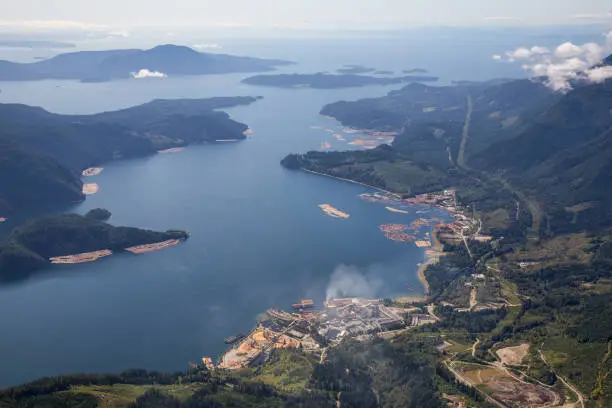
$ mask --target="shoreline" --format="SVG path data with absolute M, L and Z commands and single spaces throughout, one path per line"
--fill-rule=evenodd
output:
M 432 246 L 424 250 L 425 261 L 418 266 L 417 277 L 425 290 L 424 296 L 422 300 L 430 296 L 430 287 L 425 275 L 425 272 L 428 266 L 432 265 L 438 262 L 443 250 L 443 246 L 440 242 L 437 235 L 438 233 L 439 224 L 434 226 L 432 233 Z M 401 196 L 400 194 L 360 182 L 310 170 L 301 168 L 302 171 L 313 174 L 359 185 L 389 194 L 397 196 Z M 436 255 L 432 255 L 435 251 Z
M 360 185 L 368 188 L 373 189 L 397 196 L 401 196 L 400 194 L 377 187 L 360 182 L 331 175 L 310 170 L 302 168 L 299 170 L 309 173 L 334 179 L 342 181 Z
M 425 294 L 428 298 L 430 294 L 430 288 L 425 273 L 428 267 L 435 264 L 439 262 L 440 257 L 444 255 L 443 250 L 444 247 L 438 238 L 438 234 L 439 230 L 441 224 L 436 224 L 433 228 L 431 235 L 432 246 L 428 249 L 425 250 L 426 261 L 419 265 L 418 271 L 417 273 L 419 281 L 422 283 L 425 289 Z

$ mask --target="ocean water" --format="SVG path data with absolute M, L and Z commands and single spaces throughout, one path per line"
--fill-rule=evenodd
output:
M 177 371 L 205 355 L 217 356 L 225 349 L 223 338 L 251 329 L 260 313 L 271 307 L 287 308 L 297 300 L 311 298 L 320 303 L 331 288 L 345 295 L 385 297 L 402 294 L 421 294 L 423 290 L 416 276 L 417 264 L 423 261 L 424 252 L 413 244 L 388 241 L 377 227 L 384 223 L 408 223 L 422 216 L 414 207 L 410 214 L 391 213 L 380 204 L 361 201 L 358 194 L 370 191 L 362 186 L 282 168 L 278 162 L 288 153 L 317 149 L 326 141 L 335 149 L 355 148 L 333 138 L 327 129 L 339 131 L 339 123 L 317 114 L 325 103 L 383 95 L 394 87 L 372 87 L 338 90 L 289 90 L 249 86 L 239 83 L 245 74 L 161 79 L 157 80 L 130 80 L 91 84 L 63 81 L 0 83 L 0 101 L 41 106 L 57 113 L 90 113 L 123 108 L 158 98 L 200 98 L 216 96 L 248 95 L 265 97 L 252 105 L 227 109 L 233 118 L 249 125 L 255 133 L 240 143 L 191 146 L 181 152 L 107 163 L 101 175 L 86 180 L 100 184 L 100 192 L 68 211 L 82 213 L 99 206 L 112 211 L 112 224 L 163 230 L 173 228 L 189 230 L 191 238 L 182 245 L 146 255 L 116 255 L 91 264 L 52 267 L 27 281 L 0 287 L 0 386 L 7 386 L 43 376 L 79 372 L 112 372 L 134 367 Z M 427 68 L 445 80 L 508 76 L 508 66 L 484 72 L 473 70 L 490 57 L 490 49 L 469 52 L 478 56 L 449 67 L 448 56 L 430 55 L 424 50 L 402 53 L 402 45 L 394 42 L 375 47 L 355 40 L 349 49 L 345 41 L 312 40 L 299 47 L 285 43 L 228 40 L 226 48 L 242 54 L 293 59 L 300 63 L 282 70 L 307 72 L 331 70 L 345 64 L 366 64 L 378 69 Z M 347 220 L 323 216 L 318 205 L 326 202 L 352 215 Z M 429 210 L 428 216 L 446 217 L 440 210 Z

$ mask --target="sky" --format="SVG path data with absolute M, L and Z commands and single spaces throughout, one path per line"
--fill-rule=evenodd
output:
M 612 3 L 608 0 L 361 0 L 113 0 L 0 0 L 0 30 L 5 31 L 22 31 L 102 28 L 113 27 L 128 29 L 135 27 L 232 27 L 322 29 L 363 29 L 404 28 L 418 26 L 544 25 L 604 23 L 612 23 Z

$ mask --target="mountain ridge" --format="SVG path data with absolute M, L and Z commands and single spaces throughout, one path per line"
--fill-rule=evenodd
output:
M 289 64 L 289 62 L 275 59 L 265 59 L 209 53 L 202 53 L 185 46 L 165 44 L 148 49 L 122 49 L 98 51 L 80 51 L 60 54 L 45 60 L 29 63 L 19 63 L 7 61 L 0 61 L 0 81 L 23 81 L 45 79 L 74 79 L 84 81 L 103 81 L 128 78 L 134 73 L 144 69 L 162 72 L 167 75 L 198 75 L 247 72 L 262 72 L 274 70 L 278 66 Z

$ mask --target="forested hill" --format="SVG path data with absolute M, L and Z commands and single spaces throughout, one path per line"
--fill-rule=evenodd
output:
M 188 47 L 169 44 L 158 46 L 147 50 L 131 49 L 100 51 L 84 51 L 62 54 L 56 56 L 52 58 L 31 63 L 17 63 L 6 61 L 0 61 L 0 81 L 23 81 L 43 79 L 75 79 L 85 81 L 104 81 L 114 79 L 129 78 L 132 73 L 136 73 L 143 69 L 168 75 L 190 75 L 217 74 L 237 72 L 260 72 L 273 70 L 276 66 L 287 65 L 287 61 L 264 59 L 217 54 L 200 53 Z
M 281 163 L 289 168 L 306 169 L 370 184 L 407 195 L 448 187 L 454 188 L 465 211 L 478 221 L 478 232 L 489 236 L 465 238 L 465 229 L 459 234 L 438 234 L 445 245 L 445 256 L 424 271 L 430 288 L 430 301 L 440 320 L 431 331 L 443 333 L 449 347 L 441 359 L 450 371 L 447 377 L 463 383 L 469 382 L 501 406 L 549 406 L 546 401 L 535 402 L 519 395 L 535 383 L 563 396 L 556 405 L 570 404 L 587 408 L 612 407 L 612 285 L 612 79 L 599 83 L 576 81 L 567 93 L 556 93 L 544 86 L 541 79 L 460 84 L 452 88 L 412 85 L 383 97 L 327 105 L 321 113 L 336 116 L 344 125 L 377 130 L 393 130 L 399 133 L 394 142 L 368 151 L 316 152 L 288 155 Z M 512 388 L 500 387 L 495 367 L 505 367 L 526 382 Z M 505 361 L 502 351 L 516 352 L 521 346 L 527 353 L 516 361 Z
M 433 184 L 452 184 L 456 167 L 464 172 L 469 169 L 486 172 L 490 176 L 498 179 L 500 175 L 513 186 L 536 198 L 545 212 L 546 223 L 538 224 L 543 228 L 560 231 L 578 231 L 584 229 L 600 229 L 612 225 L 612 189 L 606 187 L 611 181 L 612 84 L 608 81 L 600 84 L 575 83 L 575 89 L 565 94 L 554 92 L 537 80 L 505 80 L 437 87 L 420 84 L 411 84 L 384 97 L 333 103 L 323 107 L 321 114 L 334 116 L 345 125 L 357 128 L 401 132 L 392 145 L 396 160 L 401 158 L 409 171 L 399 172 L 399 165 L 389 166 L 371 158 L 371 153 L 348 152 L 343 155 L 334 154 L 323 160 L 316 152 L 301 157 L 302 164 L 315 166 L 320 171 L 328 170 L 340 176 L 369 181 L 387 188 L 395 187 L 400 192 L 416 192 L 429 185 L 432 178 L 439 180 Z M 469 117 L 468 128 L 464 126 Z
M 6 216 L 9 211 L 25 206 L 39 205 L 43 201 L 64 204 L 82 200 L 80 174 L 83 169 L 119 158 L 140 156 L 154 153 L 158 150 L 196 143 L 211 142 L 220 139 L 244 139 L 247 126 L 231 119 L 228 114 L 215 110 L 222 108 L 253 103 L 259 98 L 252 97 L 225 97 L 204 99 L 156 100 L 146 104 L 113 112 L 108 112 L 92 115 L 60 115 L 51 113 L 39 108 L 16 104 L 0 104 L 0 169 L 0 216 Z
M 160 232 L 128 227 L 116 227 L 98 219 L 94 216 L 97 212 L 84 216 L 73 214 L 64 214 L 44 217 L 30 221 L 14 229 L 8 239 L 0 244 L 0 280 L 18 280 L 27 278 L 32 272 L 49 264 L 48 258 L 103 250 L 110 250 L 116 252 L 120 252 L 127 248 L 134 246 L 159 242 L 172 239 L 186 239 L 189 235 L 183 231 L 172 231 Z

